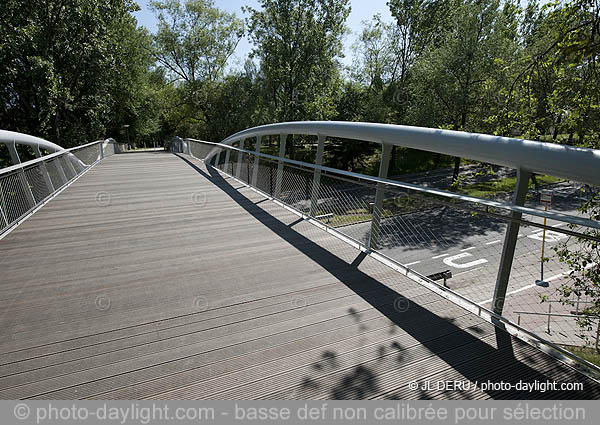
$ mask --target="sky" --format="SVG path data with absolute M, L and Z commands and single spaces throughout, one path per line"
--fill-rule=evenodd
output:
M 346 37 L 344 41 L 344 48 L 345 58 L 341 61 L 346 65 L 351 65 L 352 61 L 351 47 L 361 30 L 361 21 L 370 20 L 372 16 L 378 13 L 381 15 L 384 21 L 389 22 L 393 19 L 386 4 L 387 0 L 350 0 L 351 12 L 346 22 L 350 32 Z M 259 7 L 257 0 L 215 0 L 215 6 L 223 10 L 230 12 L 234 12 L 238 18 L 244 18 L 248 16 L 241 11 L 242 6 L 249 6 L 258 9 Z M 155 32 L 157 28 L 157 21 L 152 11 L 150 11 L 148 6 L 149 0 L 135 0 L 142 9 L 138 12 L 134 13 L 139 25 L 146 27 L 150 32 Z M 230 60 L 230 67 L 235 68 L 241 68 L 246 57 L 252 48 L 252 46 L 246 35 L 238 45 L 235 54 Z

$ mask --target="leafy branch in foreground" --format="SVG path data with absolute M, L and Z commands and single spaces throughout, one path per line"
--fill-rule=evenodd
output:
M 575 305 L 574 296 L 588 299 L 583 308 L 578 311 L 581 317 L 577 320 L 584 338 L 589 342 L 589 331 L 592 331 L 600 318 L 600 241 L 600 230 L 589 228 L 582 232 L 582 236 L 576 237 L 576 245 L 569 246 L 564 242 L 554 247 L 560 261 L 567 264 L 570 270 L 568 282 L 561 284 L 557 291 L 560 297 L 560 302 L 566 305 Z M 596 221 L 600 220 L 600 193 L 596 192 L 578 208 L 580 213 Z M 596 348 L 599 348 L 596 334 Z

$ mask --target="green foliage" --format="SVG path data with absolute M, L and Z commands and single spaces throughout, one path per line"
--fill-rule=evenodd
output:
M 335 115 L 335 100 L 339 91 L 339 64 L 338 59 L 342 53 L 342 37 L 345 32 L 345 21 L 349 13 L 349 0 L 260 0 L 261 10 L 247 8 L 250 15 L 248 22 L 250 37 L 255 45 L 252 56 L 260 59 L 261 71 L 265 78 L 265 95 L 270 107 L 271 120 L 282 121 L 328 119 Z
M 255 48 L 241 69 L 227 69 L 228 62 L 244 32 L 244 24 L 234 15 L 216 8 L 212 0 L 157 0 L 150 3 L 158 19 L 158 31 L 154 36 L 138 26 L 131 14 L 137 7 L 132 0 L 93 1 L 89 0 L 33 0 L 26 2 L 6 0 L 0 14 L 0 98 L 5 106 L 0 112 L 0 127 L 38 135 L 67 146 L 109 136 L 125 138 L 124 124 L 128 125 L 133 144 L 161 142 L 177 134 L 217 141 L 239 130 L 264 123 L 298 120 L 336 120 L 393 123 L 524 137 L 583 146 L 600 147 L 600 77 L 597 64 L 600 47 L 598 0 L 553 1 L 542 6 L 535 0 L 523 6 L 517 0 L 389 0 L 393 22 L 384 22 L 378 14 L 364 23 L 353 47 L 354 62 L 346 71 L 340 63 L 345 25 L 350 9 L 349 0 L 260 0 L 258 9 L 248 8 L 247 28 Z M 368 144 L 335 139 L 326 153 L 326 163 L 341 168 L 376 172 L 378 151 Z M 453 158 L 396 147 L 392 154 L 392 174 L 423 171 L 450 166 Z M 308 155 L 310 144 L 301 139 L 288 144 L 289 155 Z
M 584 236 L 575 237 L 577 244 L 573 247 L 564 242 L 553 248 L 557 254 L 560 261 L 568 265 L 570 270 L 567 283 L 561 284 L 557 291 L 562 303 L 569 305 L 574 305 L 574 296 L 586 297 L 591 302 L 584 304 L 580 314 L 587 316 L 577 320 L 583 330 L 591 330 L 600 318 L 600 233 L 598 229 L 589 228 L 582 231 Z M 579 209 L 580 213 L 596 221 L 600 221 L 600 194 L 594 192 L 590 197 Z
M 159 64 L 165 68 L 168 75 L 172 80 L 184 82 L 190 85 L 193 93 L 201 87 L 195 87 L 205 82 L 217 81 L 223 74 L 228 59 L 233 53 L 243 33 L 243 23 L 232 14 L 226 13 L 215 7 L 213 2 L 209 0 L 185 0 L 183 4 L 176 0 L 156 0 L 150 2 L 152 10 L 157 14 L 158 22 L 158 31 L 154 38 L 154 53 Z
M 237 45 L 243 34 L 243 23 L 232 14 L 227 13 L 215 7 L 211 0 L 187 0 L 182 3 L 178 0 L 151 1 L 151 7 L 158 19 L 158 32 L 153 38 L 153 54 L 159 67 L 163 70 L 170 87 L 168 111 L 164 118 L 169 129 L 168 135 L 183 134 L 213 140 L 223 137 L 225 131 L 231 129 L 232 125 L 218 126 L 222 123 L 231 123 L 235 108 L 224 111 L 223 107 L 232 105 L 232 82 L 236 80 L 235 76 L 228 77 L 230 81 L 224 81 L 224 72 L 229 58 L 234 52 Z M 240 80 L 241 85 L 245 87 L 244 82 Z
M 84 0 L 55 1 L 33 0 L 28 1 L 6 0 L 0 10 L 0 101 L 5 107 L 0 110 L 0 127 L 44 137 L 64 146 L 70 146 L 108 136 L 129 108 L 124 105 L 140 70 L 145 71 L 150 64 L 142 48 L 146 34 L 136 28 L 135 19 L 129 14 L 137 6 L 129 0 L 118 0 L 107 2 Z
M 512 193 L 514 190 L 516 182 L 516 177 L 505 177 L 507 178 L 498 179 L 485 182 L 481 182 L 462 185 L 457 188 L 460 193 L 482 198 L 492 198 L 503 193 Z M 536 176 L 537 185 L 542 186 L 557 183 L 563 180 L 550 176 Z M 534 183 L 530 180 L 529 185 L 530 189 L 534 187 Z

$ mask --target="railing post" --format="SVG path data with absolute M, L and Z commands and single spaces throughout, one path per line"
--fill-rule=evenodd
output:
M 62 165 L 61 156 L 58 156 L 53 159 L 57 169 L 57 171 L 63 183 L 63 185 L 67 183 L 68 181 Z
M 225 160 L 223 168 L 223 172 L 228 173 L 229 168 L 230 152 L 232 150 L 228 149 L 226 151 Z
M 274 195 L 275 198 L 280 198 L 284 166 L 284 162 L 279 159 L 277 169 L 275 186 Z M 285 155 L 287 138 L 288 134 L 282 133 L 280 136 L 280 142 L 279 157 L 284 159 Z
M 320 187 L 321 171 L 320 169 L 314 169 L 313 182 L 311 194 L 310 211 L 311 216 L 316 216 L 318 205 L 318 199 Z M 322 165 L 324 149 L 324 145 L 326 136 L 322 134 L 318 134 L 318 143 L 315 163 L 318 167 Z
M 260 136 L 257 136 L 255 152 L 258 154 L 256 155 L 255 155 L 253 171 L 252 175 L 251 186 L 256 187 L 257 183 L 258 174 L 259 168 L 259 162 L 260 158 L 258 155 L 259 152 L 260 154 L 262 136 L 258 135 Z
M 0 184 L 0 215 L 2 219 L 3 219 L 6 226 L 10 225 L 9 224 L 8 219 L 3 209 L 3 206 L 6 207 L 6 203 L 2 189 L 1 185 Z
M 13 142 L 6 143 L 6 145 L 9 151 L 13 165 L 16 165 L 21 163 L 18 153 L 16 149 L 16 144 L 13 140 Z
M 376 188 L 375 201 L 373 206 L 371 227 L 369 235 L 369 249 L 376 249 L 379 235 L 381 228 L 381 213 L 383 210 L 383 202 L 385 191 L 385 184 L 381 183 L 377 183 Z M 393 145 L 385 143 L 382 143 L 382 151 L 378 177 L 381 178 L 386 179 L 388 175 L 390 159 Z
M 78 174 L 73 164 L 70 159 L 69 155 L 73 155 L 68 153 L 62 156 L 62 158 L 64 158 L 67 165 L 71 170 L 73 172 L 74 176 L 77 176 Z
M 36 202 L 28 182 L 23 168 L 17 172 L 17 178 L 29 205 L 32 209 L 36 204 Z M 7 145 L 11 158 L 14 165 L 21 164 L 20 158 L 16 149 L 16 142 L 7 143 Z
M 187 149 L 187 154 L 193 157 L 192 151 L 191 148 L 191 142 L 189 141 L 184 141 L 186 145 Z
M 236 168 L 236 178 L 241 179 L 241 173 L 242 161 L 244 153 L 238 151 L 237 163 Z M 244 149 L 244 145 L 245 139 L 240 139 L 239 144 L 239 149 L 243 150 Z
M 55 189 L 53 184 L 52 184 L 46 165 L 44 161 L 43 161 L 39 163 L 39 164 L 42 175 L 43 178 L 48 190 L 49 190 L 49 193 L 53 193 Z M 42 154 L 39 145 L 36 145 L 34 149 L 34 153 L 36 157 L 37 158 L 41 158 Z
M 511 212 L 511 220 L 508 225 L 504 241 L 496 284 L 492 301 L 492 309 L 497 315 L 502 315 L 515 250 L 520 226 L 519 221 L 523 215 L 518 212 Z M 523 206 L 524 204 L 528 188 L 528 183 L 532 173 L 519 167 L 517 170 L 517 180 L 513 196 L 513 204 L 519 206 Z
M 104 158 L 104 141 L 102 141 L 99 143 L 100 155 L 100 160 L 103 160 Z

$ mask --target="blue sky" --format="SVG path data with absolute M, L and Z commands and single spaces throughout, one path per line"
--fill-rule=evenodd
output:
M 392 17 L 386 4 L 387 0 L 351 0 L 351 12 L 346 22 L 351 32 L 347 35 L 344 43 L 345 49 L 345 57 L 343 61 L 346 65 L 350 65 L 352 61 L 351 47 L 361 29 L 361 21 L 368 20 L 374 15 L 379 13 L 385 21 L 391 21 Z M 243 18 L 247 16 L 241 12 L 241 6 L 248 6 L 259 9 L 257 0 L 215 0 L 215 4 L 218 8 L 231 12 L 235 12 L 237 16 Z M 148 7 L 149 0 L 135 0 L 141 8 L 141 11 L 134 13 L 140 25 L 144 26 L 152 32 L 156 31 L 156 20 L 153 14 Z M 235 57 L 230 60 L 230 66 L 237 68 L 243 64 L 244 59 L 252 47 L 247 37 L 240 41 L 235 54 Z

